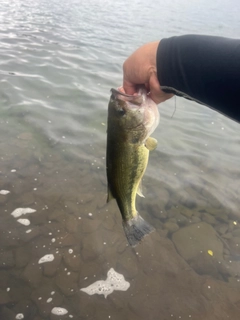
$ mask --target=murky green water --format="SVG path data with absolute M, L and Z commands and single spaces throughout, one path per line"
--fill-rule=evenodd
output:
M 174 99 L 159 106 L 161 121 L 154 135 L 159 141 L 158 149 L 152 153 L 144 181 L 144 199 L 138 199 L 137 207 L 146 220 L 156 227 L 156 231 L 135 249 L 128 248 L 122 228 L 120 213 L 114 201 L 106 206 L 106 187 L 105 162 L 107 106 L 110 88 L 121 84 L 121 64 L 129 54 L 142 43 L 168 36 L 189 33 L 201 33 L 236 37 L 240 37 L 239 1 L 181 1 L 150 3 L 135 0 L 130 2 L 105 0 L 76 1 L 0 1 L 0 190 L 10 191 L 0 194 L 0 320 L 22 319 L 26 320 L 61 319 L 112 319 L 117 320 L 154 319 L 208 319 L 240 319 L 240 171 L 239 167 L 240 149 L 239 125 L 207 108 L 179 98 L 176 113 L 171 117 L 174 110 Z M 103 295 L 88 295 L 80 290 L 99 280 L 105 280 L 111 268 L 122 275 L 131 286 L 125 291 L 115 291 L 105 299 Z M 37 210 L 15 218 L 11 213 L 18 208 L 29 208 Z M 54 314 L 55 307 L 64 308 L 68 313 L 61 315 Z M 38 263 L 46 255 L 52 255 L 53 261 Z

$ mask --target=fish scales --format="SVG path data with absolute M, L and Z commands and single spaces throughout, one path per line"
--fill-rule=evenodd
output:
M 112 94 L 109 102 L 108 113 L 107 146 L 107 168 L 108 190 L 108 201 L 115 197 L 122 216 L 125 234 L 130 245 L 134 246 L 138 244 L 146 234 L 151 232 L 155 229 L 145 221 L 138 213 L 135 206 L 136 198 L 137 193 L 142 196 L 140 187 L 141 181 L 147 166 L 148 161 L 149 151 L 156 147 L 156 140 L 148 136 L 155 130 L 159 120 L 159 113 L 156 105 L 151 99 L 147 97 L 146 91 L 141 90 L 137 96 L 132 96 L 126 95 L 119 91 L 112 89 Z

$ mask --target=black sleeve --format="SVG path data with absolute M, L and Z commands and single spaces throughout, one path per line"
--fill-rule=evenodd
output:
M 235 120 L 240 122 L 240 40 L 212 36 L 190 35 L 168 38 L 161 40 L 157 52 L 157 67 L 158 77 L 162 90 L 166 92 L 171 92 L 206 105 L 222 113 Z

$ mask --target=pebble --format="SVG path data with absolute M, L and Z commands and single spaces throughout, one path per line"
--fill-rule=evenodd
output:
M 178 224 L 177 224 L 173 222 L 166 222 L 165 224 L 164 222 L 163 228 L 168 230 L 170 233 L 170 234 L 177 231 L 179 228 Z
M 0 251 L 0 269 L 3 268 L 3 269 L 7 268 L 11 268 L 14 267 L 15 263 L 15 261 L 14 256 L 12 251 Z
M 57 275 L 55 279 L 56 284 L 64 295 L 69 296 L 75 294 L 78 290 L 78 273 L 72 271 L 68 276 L 66 271 L 62 269 L 63 270 L 58 271 Z
M 31 261 L 25 268 L 22 274 L 22 278 L 31 286 L 35 288 L 38 287 L 41 282 L 42 278 L 42 270 L 37 263 Z
M 210 215 L 212 214 L 206 213 L 202 213 L 202 220 L 209 224 L 214 225 L 218 223 L 214 216 Z

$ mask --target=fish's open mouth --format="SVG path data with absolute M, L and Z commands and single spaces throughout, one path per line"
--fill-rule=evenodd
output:
M 142 95 L 129 95 L 122 92 L 113 88 L 110 90 L 112 94 L 115 99 L 119 99 L 125 101 L 131 102 L 132 104 L 139 105 L 139 106 L 143 103 L 143 99 Z

